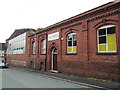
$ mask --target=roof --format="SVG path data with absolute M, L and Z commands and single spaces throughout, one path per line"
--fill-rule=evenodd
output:
M 63 26 L 62 25 L 70 22 L 71 24 L 71 22 L 76 20 L 77 19 L 88 15 L 89 17 L 89 13 L 90 14 L 103 9 L 109 7 L 113 5 L 120 4 L 119 0 L 118 2 L 112 1 L 114 2 L 110 2 L 106 4 L 100 6 L 88 11 L 82 13 L 75 16 L 74 16 L 62 21 L 55 24 L 51 25 L 47 27 L 42 30 L 41 31 L 41 32 L 47 30 L 48 30 L 55 27 L 59 26 Z M 38 33 L 40 33 L 39 31 Z
M 16 29 L 13 33 L 9 38 L 8 40 L 13 39 L 15 37 L 28 31 L 32 29 L 26 28 L 28 29 Z

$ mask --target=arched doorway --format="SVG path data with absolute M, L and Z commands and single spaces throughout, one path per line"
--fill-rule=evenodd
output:
M 57 50 L 55 47 L 52 49 L 52 54 L 51 67 L 52 72 L 53 71 L 57 71 L 57 53 L 58 55 Z

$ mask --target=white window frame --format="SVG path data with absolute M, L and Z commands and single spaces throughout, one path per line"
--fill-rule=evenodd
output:
M 67 35 L 67 53 L 77 53 L 77 50 L 76 51 L 76 52 L 68 52 L 68 46 L 69 48 L 68 43 L 68 36 L 72 36 L 72 46 L 70 47 L 76 47 L 77 48 L 77 38 L 75 39 L 76 41 L 76 46 L 73 46 L 73 41 L 74 43 L 73 36 L 74 35 L 78 35 L 75 33 L 71 33 Z
M 97 42 L 98 48 L 98 52 L 103 53 L 113 53 L 117 52 L 117 46 L 116 47 L 116 51 L 108 51 L 108 44 L 116 44 L 117 45 L 117 41 L 116 43 L 108 43 L 107 40 L 108 42 L 107 37 L 109 35 L 116 35 L 116 33 L 114 34 L 107 34 L 107 28 L 113 27 L 117 27 L 114 25 L 103 25 L 105 26 L 100 26 L 102 27 L 98 28 L 97 33 Z M 106 46 L 106 51 L 100 51 L 99 49 L 99 45 L 102 45 L 102 44 L 99 44 L 99 37 L 103 37 L 101 36 L 106 36 L 106 43 L 103 43 L 103 45 L 107 45 Z M 99 30 L 101 30 L 102 29 L 106 29 L 106 35 L 103 35 L 99 36 Z M 115 29 L 115 31 L 116 31 L 116 30 Z

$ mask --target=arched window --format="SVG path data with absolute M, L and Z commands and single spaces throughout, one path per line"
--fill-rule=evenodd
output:
M 35 42 L 33 42 L 32 45 L 32 54 L 36 54 L 35 47 L 36 49 L 35 45 Z
M 70 33 L 69 35 L 68 33 L 67 40 L 67 53 L 76 53 L 77 51 L 76 36 L 76 33 Z
M 46 40 L 43 39 L 41 42 L 41 52 L 42 54 L 46 54 Z
M 97 32 L 98 44 L 98 52 L 116 52 L 117 51 L 116 42 L 116 34 L 115 30 L 116 32 L 115 28 L 116 29 L 115 25 L 103 25 L 105 26 L 100 26 L 102 27 L 98 28 Z

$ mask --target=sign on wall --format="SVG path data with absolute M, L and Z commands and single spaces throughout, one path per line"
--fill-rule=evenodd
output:
M 27 66 L 26 65 L 27 62 L 26 61 L 22 61 L 18 60 L 20 61 L 16 60 L 11 60 L 11 63 L 17 65 Z
M 59 39 L 59 32 L 54 33 L 50 34 L 48 36 L 48 41 L 50 41 L 54 40 Z

